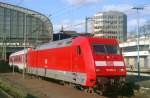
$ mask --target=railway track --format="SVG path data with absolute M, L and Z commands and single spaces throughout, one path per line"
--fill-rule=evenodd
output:
M 142 72 L 141 71 L 140 76 L 145 76 L 150 77 L 150 72 Z M 127 71 L 127 75 L 136 75 L 134 76 L 138 75 L 138 72 L 137 71 L 131 72 L 133 71 L 129 71 L 128 73 Z
M 23 80 L 21 74 L 15 73 L 13 76 L 12 73 L 7 73 L 3 74 L 0 74 L 0 79 L 3 79 L 1 80 L 11 83 L 9 84 L 14 86 L 12 87 L 18 88 L 19 86 L 20 92 L 24 92 L 24 90 L 31 95 L 36 96 L 38 98 L 106 98 L 108 97 L 96 95 L 83 92 L 80 91 L 75 89 L 76 88 L 71 87 L 67 87 L 62 85 L 58 85 L 57 83 L 43 80 L 38 80 L 33 77 L 33 78 L 26 76 L 24 77 L 27 78 Z
M 14 98 L 14 97 L 10 95 L 6 92 L 0 88 L 0 98 Z
M 35 96 L 37 96 L 37 98 L 112 98 L 112 94 L 111 96 L 101 96 L 94 94 L 95 95 L 87 93 L 83 92 L 82 92 L 71 87 L 59 85 L 56 83 L 55 83 L 48 81 L 43 80 L 31 79 L 30 78 L 26 76 L 26 79 L 24 80 L 21 79 L 22 74 L 15 73 L 15 75 L 12 75 L 12 73 L 8 73 L 6 74 L 1 74 L 0 77 L 6 81 L 10 81 L 9 82 L 14 84 L 15 85 L 20 87 L 20 86 L 28 91 Z M 3 97 L 6 98 L 14 98 L 12 97 Z M 137 97 L 133 97 L 131 98 L 135 98 Z M 134 76 L 135 78 L 135 75 L 131 75 Z M 2 97 L 0 97 L 0 98 L 4 98 Z M 127 98 L 129 97 L 124 97 Z M 115 96 L 114 94 L 113 96 Z M 117 98 L 116 96 L 115 98 Z M 123 96 L 122 98 L 124 98 Z

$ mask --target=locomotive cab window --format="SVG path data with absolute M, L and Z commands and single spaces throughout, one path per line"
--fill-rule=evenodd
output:
M 116 45 L 112 45 L 108 44 L 110 45 L 106 44 L 108 45 L 104 44 L 93 44 L 93 52 L 96 54 L 121 54 L 119 47 Z
M 105 54 L 106 50 L 105 52 L 105 48 L 104 45 L 99 44 L 95 44 L 94 43 L 93 48 L 94 53 L 99 54 Z
M 116 45 L 107 45 L 105 46 L 108 54 L 121 54 L 120 48 Z
M 81 55 L 81 50 L 80 46 L 77 46 L 77 54 L 78 56 Z

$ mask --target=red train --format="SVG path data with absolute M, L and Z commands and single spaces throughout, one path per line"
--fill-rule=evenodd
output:
M 35 48 L 36 49 L 28 49 L 28 51 L 21 51 L 10 55 L 10 59 L 9 61 L 10 65 L 15 65 L 19 67 L 17 68 L 24 68 L 21 66 L 25 63 L 26 73 L 34 74 L 45 77 L 53 78 L 58 80 L 62 80 L 68 82 L 73 83 L 82 87 L 91 89 L 96 88 L 98 92 L 99 91 L 103 91 L 113 85 L 114 86 L 119 85 L 120 82 L 123 81 L 126 75 L 126 69 L 123 56 L 122 55 L 117 40 L 113 39 L 100 38 L 88 37 L 78 37 L 74 38 L 71 38 L 57 41 L 44 44 Z

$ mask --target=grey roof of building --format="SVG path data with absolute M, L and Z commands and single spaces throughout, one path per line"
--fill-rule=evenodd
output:
M 28 8 L 24 8 L 19 6 L 14 5 L 1 2 L 0 3 L 0 7 L 6 8 L 18 11 L 19 12 L 21 12 L 27 15 L 31 15 L 31 16 L 39 18 L 40 20 L 46 23 L 48 27 L 47 27 L 49 32 L 51 35 L 52 36 L 53 31 L 53 27 L 51 22 L 48 17 L 43 14 L 40 13 L 29 9 Z

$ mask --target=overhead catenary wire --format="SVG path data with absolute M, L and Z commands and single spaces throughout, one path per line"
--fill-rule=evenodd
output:
M 24 0 L 19 0 L 21 1 L 16 4 L 19 5 L 23 4 Z
M 132 8 L 129 8 L 129 9 L 125 10 L 126 13 L 129 16 L 129 15 L 133 15 L 136 14 L 136 12 L 132 10 Z M 70 9 L 66 11 L 64 11 L 62 13 L 60 12 L 58 14 L 56 13 L 56 17 L 57 15 L 64 14 L 64 13 L 71 12 L 71 10 Z M 147 7 L 150 6 L 150 4 L 145 4 L 140 6 L 141 6 Z M 81 8 L 82 6 L 78 6 L 77 8 L 72 9 L 73 10 Z M 132 11 L 131 13 L 130 11 Z M 128 13 L 129 11 L 130 13 Z M 53 16 L 55 16 L 54 14 Z M 85 6 L 85 5 L 84 5 Z M 68 13 L 69 14 L 69 13 Z M 65 14 L 66 15 L 66 14 Z M 63 15 L 64 16 L 64 15 Z
M 57 12 L 58 13 L 53 13 L 51 14 L 53 18 L 56 18 L 56 16 L 59 17 L 57 16 L 65 17 L 63 16 L 68 15 L 73 14 L 71 13 L 75 10 L 81 9 L 81 8 L 86 6 L 88 4 L 81 4 L 83 5 L 73 6 L 71 7 L 73 8 L 68 7 L 64 8 L 64 9 Z
M 70 28 L 76 28 L 74 27 L 80 26 L 85 24 L 85 22 L 80 22 L 82 23 L 75 23 L 77 24 L 63 26 L 64 29 L 70 29 L 68 28 L 72 29 Z M 56 30 L 53 32 L 59 32 L 61 30 Z
M 62 13 L 64 17 L 64 14 L 66 15 L 71 13 L 73 11 L 71 10 L 76 10 L 81 8 L 87 5 L 85 4 L 83 5 L 82 5 L 72 8 L 74 9 L 67 8 L 67 7 L 61 10 L 59 10 L 56 12 L 51 14 L 53 18 L 56 16 L 60 16 L 63 17 L 61 15 Z M 128 8 L 130 9 L 127 9 L 123 12 L 126 12 L 127 15 L 130 15 L 130 13 L 128 14 L 129 11 L 133 11 L 132 8 Z M 150 6 L 150 4 L 145 4 L 143 5 L 140 6 L 146 7 Z M 67 14 L 65 14 L 66 12 Z M 131 12 L 131 14 L 132 14 L 132 13 Z M 135 14 L 135 13 L 134 12 L 134 14 Z
M 61 14 L 68 13 L 70 15 L 71 13 L 70 12 L 72 12 L 72 10 L 80 9 L 81 7 L 83 7 L 83 5 L 82 6 L 79 6 L 77 8 L 70 9 L 69 10 L 68 9 L 66 11 L 63 11 L 63 12 L 58 12 L 58 14 L 56 12 L 55 15 L 52 15 L 53 16 L 61 15 Z M 124 12 L 126 12 L 126 14 L 129 16 L 129 15 L 133 15 L 136 14 L 136 12 L 132 10 L 132 8 L 130 8 L 126 10 Z M 77 23 L 77 25 L 75 24 L 74 25 L 71 25 L 63 28 L 73 28 L 79 25 L 78 24 L 82 25 L 80 23 Z M 144 7 L 147 7 L 150 6 L 150 4 L 145 4 L 140 6 L 144 6 Z M 67 14 L 65 14 L 66 16 Z M 85 6 L 85 5 L 84 5 Z M 70 14 L 69 13 L 70 13 Z M 63 15 L 64 16 L 64 15 Z M 62 16 L 61 17 L 62 17 Z M 85 23 L 84 24 L 85 24 Z

